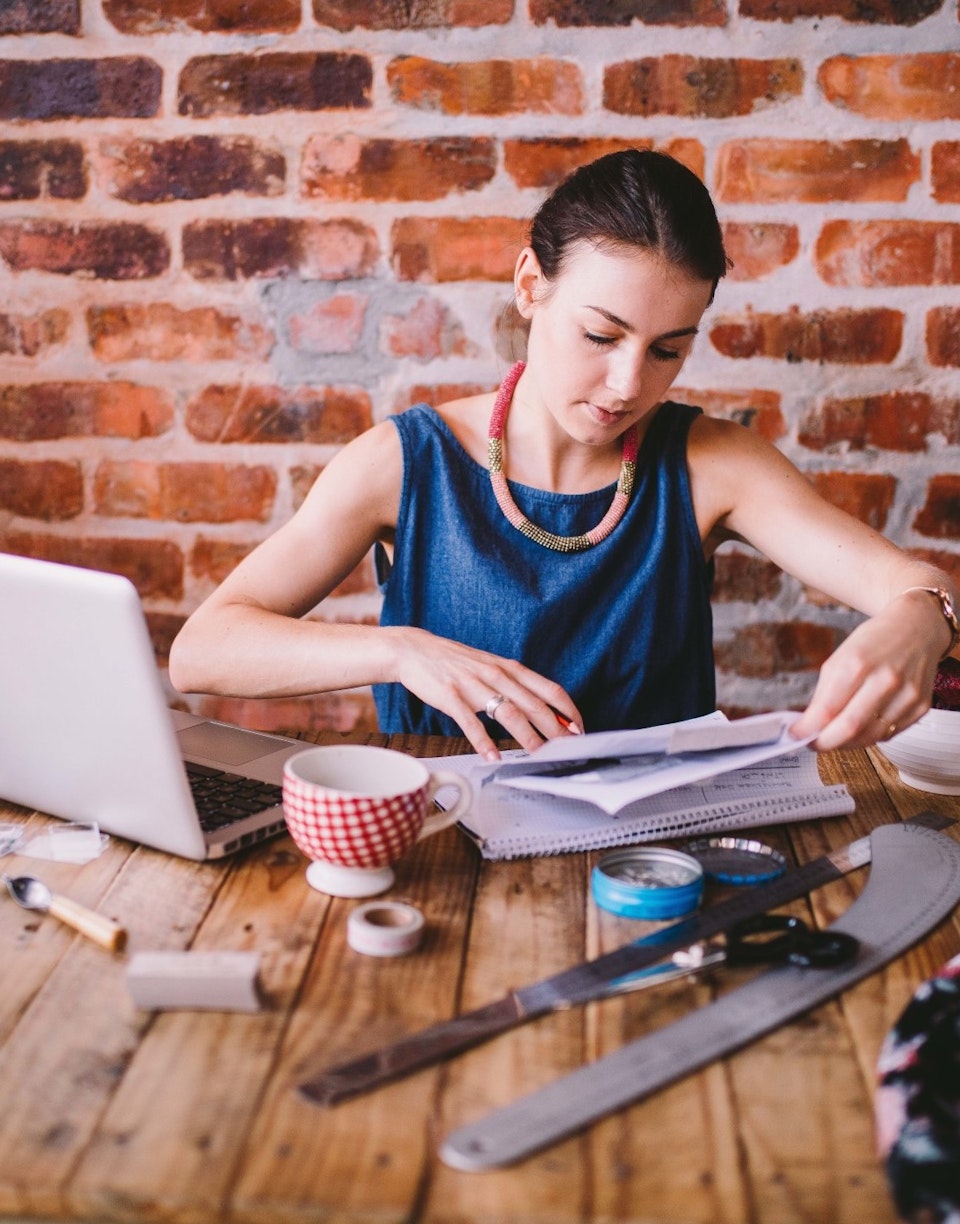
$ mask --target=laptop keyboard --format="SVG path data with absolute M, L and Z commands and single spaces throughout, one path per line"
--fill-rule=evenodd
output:
M 186 761 L 186 768 L 202 829 L 208 833 L 282 803 L 282 787 Z

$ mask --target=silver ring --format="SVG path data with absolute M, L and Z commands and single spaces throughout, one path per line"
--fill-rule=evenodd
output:
M 497 711 L 502 704 L 506 703 L 510 699 L 501 694 L 494 694 L 487 702 L 485 708 L 485 712 L 491 720 L 495 720 Z

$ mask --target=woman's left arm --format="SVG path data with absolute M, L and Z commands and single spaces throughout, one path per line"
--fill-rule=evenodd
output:
M 700 418 L 691 434 L 689 458 L 694 503 L 702 535 L 744 539 L 792 576 L 868 616 L 824 662 L 812 699 L 793 729 L 798 738 L 816 733 L 815 747 L 822 750 L 848 746 L 864 746 L 891 737 L 929 709 L 938 662 L 957 644 L 942 599 L 928 588 L 945 591 L 947 604 L 960 613 L 958 591 L 947 574 L 906 554 L 871 528 L 821 498 L 803 475 L 775 448 L 751 432 L 728 422 Z

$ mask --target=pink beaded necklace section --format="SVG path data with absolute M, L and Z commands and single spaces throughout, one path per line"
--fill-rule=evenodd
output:
M 638 443 L 636 427 L 629 429 L 623 438 L 621 467 L 613 502 L 603 518 L 591 531 L 575 536 L 561 536 L 548 531 L 529 520 L 518 508 L 509 490 L 503 462 L 503 436 L 508 412 L 516 385 L 526 365 L 519 361 L 507 374 L 498 392 L 493 408 L 488 430 L 488 465 L 491 482 L 499 507 L 512 526 L 539 545 L 561 552 L 576 552 L 595 546 L 609 536 L 621 520 L 627 508 L 634 483 Z

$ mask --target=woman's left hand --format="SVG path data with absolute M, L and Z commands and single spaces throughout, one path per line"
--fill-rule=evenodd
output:
M 923 592 L 905 592 L 867 621 L 857 627 L 823 665 L 812 699 L 790 731 L 799 739 L 815 733 L 812 746 L 819 751 L 847 747 L 863 747 L 891 738 L 922 716 L 930 708 L 936 671 L 944 645 L 942 628 L 943 622 L 932 598 Z

